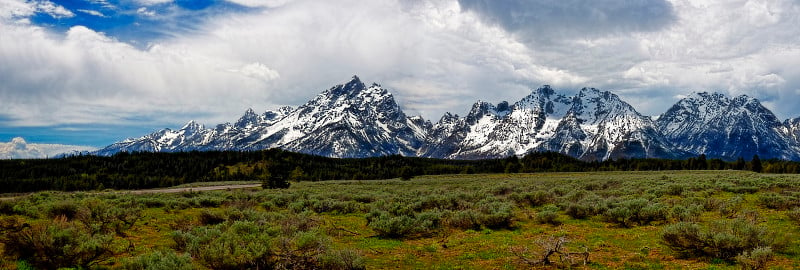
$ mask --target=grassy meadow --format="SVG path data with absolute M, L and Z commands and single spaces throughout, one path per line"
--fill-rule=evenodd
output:
M 61 267 L 91 269 L 504 269 L 556 268 L 594 269 L 800 269 L 800 175 L 777 175 L 735 171 L 665 171 L 653 172 L 536 173 L 532 174 L 468 174 L 413 177 L 412 181 L 388 180 L 297 182 L 287 189 L 255 189 L 164 194 L 82 193 L 41 192 L 14 199 L 0 200 L 0 269 L 56 269 Z

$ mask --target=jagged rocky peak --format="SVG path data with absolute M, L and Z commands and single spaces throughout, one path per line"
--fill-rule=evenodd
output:
M 756 154 L 764 158 L 798 159 L 797 142 L 793 140 L 786 126 L 768 109 L 763 106 L 757 99 L 743 95 L 731 98 L 719 93 L 712 93 L 702 92 L 690 95 L 679 101 L 666 112 L 660 116 L 656 122 L 659 129 L 667 139 L 673 142 L 679 149 L 698 154 L 702 153 L 711 158 L 718 158 L 733 160 L 739 157 L 749 158 Z
M 254 150 L 274 148 L 333 157 L 368 157 L 399 154 L 409 156 L 464 159 L 502 158 L 512 154 L 520 155 L 537 151 L 555 151 L 586 160 L 596 160 L 624 158 L 683 158 L 703 153 L 712 158 L 735 159 L 739 157 L 750 158 L 755 153 L 764 158 L 778 158 L 800 160 L 800 118 L 780 121 L 756 99 L 744 95 L 730 98 L 722 94 L 705 92 L 694 93 L 679 101 L 666 112 L 654 120 L 640 114 L 629 104 L 613 93 L 593 88 L 583 88 L 573 95 L 563 95 L 547 84 L 532 90 L 529 95 L 512 104 L 505 102 L 493 103 L 477 101 L 465 117 L 446 112 L 434 125 L 419 116 L 406 116 L 390 92 L 376 83 L 367 86 L 355 75 L 347 81 L 327 89 L 297 108 L 284 107 L 258 114 L 250 108 L 234 124 L 226 123 L 209 130 L 192 120 L 179 130 L 165 129 L 137 138 L 113 144 L 94 153 L 107 155 L 122 151 Z
M 204 126 L 194 120 L 191 120 L 188 122 L 179 130 L 195 131 L 204 129 Z
M 430 127 L 432 124 L 431 122 L 425 119 L 421 116 L 410 116 L 409 115 L 408 120 L 418 125 Z
M 736 106 L 760 106 L 760 102 L 758 99 L 751 97 L 747 95 L 740 95 L 732 98 L 724 94 L 717 92 L 697 92 L 689 95 L 685 98 L 683 100 L 689 101 L 701 105 Z
M 503 101 L 499 103 L 495 106 L 496 113 L 500 116 L 503 116 L 508 114 L 511 110 L 511 108 L 508 102 L 507 101 Z
M 550 85 L 544 85 L 541 87 L 533 90 L 530 94 L 512 105 L 513 109 L 519 111 L 529 111 L 535 114 L 539 118 L 544 118 L 550 116 L 559 118 L 564 116 L 572 102 L 572 98 L 566 96 L 562 94 L 558 94 Z
M 293 107 L 289 106 L 284 106 L 282 107 L 281 107 L 276 110 L 268 110 L 264 112 L 261 116 L 261 121 L 266 124 L 270 125 L 278 121 L 295 110 Z
M 329 95 L 334 96 L 348 96 L 356 94 L 361 91 L 368 89 L 363 82 L 362 82 L 358 76 L 354 75 L 351 80 L 343 84 L 338 85 L 331 88 L 325 92 Z
M 467 123 L 471 125 L 475 124 L 477 121 L 488 114 L 490 110 L 493 110 L 494 106 L 490 103 L 479 100 L 475 103 L 474 103 L 467 115 L 466 118 Z
M 255 113 L 255 112 L 252 108 L 248 108 L 246 112 L 239 119 L 234 125 L 236 127 L 241 129 L 252 128 L 253 126 L 257 126 L 263 119 L 262 117 Z
M 721 101 L 725 102 L 730 100 L 729 99 L 726 95 L 716 92 L 696 92 L 691 94 L 685 99 L 691 100 L 694 99 L 696 100 L 717 101 Z
M 475 124 L 479 120 L 484 117 L 502 118 L 511 113 L 513 109 L 507 101 L 503 101 L 495 105 L 486 101 L 478 100 L 472 107 L 466 118 L 467 123 L 471 124 Z M 452 115 L 447 116 L 452 118 Z
M 434 128 L 438 128 L 446 126 L 450 126 L 451 127 L 457 124 L 458 124 L 461 119 L 458 114 L 453 114 L 449 112 L 447 112 L 443 114 L 443 115 L 439 120 L 434 126 Z
M 543 85 L 543 86 L 537 89 L 536 92 L 537 93 L 538 93 L 542 96 L 550 97 L 551 96 L 554 94 L 555 94 L 555 90 L 549 85 Z
M 787 119 L 784 123 L 788 130 L 789 135 L 794 139 L 794 141 L 800 144 L 800 117 L 799 117 L 791 119 Z M 797 146 L 800 147 L 800 145 Z
M 627 116 L 641 116 L 632 106 L 620 99 L 617 95 L 607 91 L 601 91 L 595 88 L 584 88 L 579 91 L 577 95 L 573 97 L 570 112 L 575 113 L 582 124 L 597 124 L 608 118 Z
M 472 107 L 469 114 L 472 115 L 486 115 L 490 113 L 491 112 L 495 111 L 495 106 L 492 104 L 488 102 L 480 100 L 478 100 Z
M 230 122 L 226 122 L 226 123 L 219 124 L 214 128 L 215 132 L 219 133 L 223 133 L 228 131 L 231 129 L 232 125 Z
M 530 94 L 514 104 L 515 107 L 530 107 L 534 106 L 539 107 L 543 107 L 543 102 L 549 101 L 554 94 L 555 96 L 555 90 L 549 85 L 544 85 L 541 87 L 533 90 Z
M 688 129 L 696 129 L 700 130 L 707 129 L 708 125 L 712 124 L 723 125 L 730 125 L 734 123 L 726 120 L 732 120 L 742 117 L 750 117 L 761 118 L 766 121 L 777 122 L 777 118 L 756 99 L 745 95 L 741 95 L 732 99 L 723 94 L 719 93 L 698 92 L 691 94 L 675 103 L 667 112 L 658 117 L 657 124 L 664 132 L 669 137 L 674 137 L 676 132 Z

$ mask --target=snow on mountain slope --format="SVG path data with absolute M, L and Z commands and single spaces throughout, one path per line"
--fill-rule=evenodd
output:
M 392 94 L 378 84 L 366 85 L 355 76 L 348 81 L 325 90 L 298 108 L 286 107 L 260 114 L 249 108 L 236 122 L 220 124 L 210 130 L 192 120 L 179 130 L 164 129 L 145 136 L 116 143 L 95 152 L 100 155 L 109 155 L 122 151 L 254 150 L 274 148 L 332 157 L 366 157 L 399 154 L 409 156 L 462 159 L 500 158 L 532 152 L 554 151 L 585 160 L 598 160 L 628 158 L 684 158 L 704 154 L 729 160 L 758 154 L 763 158 L 776 158 L 800 160 L 800 118 L 779 122 L 773 114 L 756 100 L 745 96 L 729 98 L 719 94 L 697 93 L 678 102 L 656 120 L 640 114 L 630 105 L 611 92 L 585 87 L 572 96 L 561 95 L 547 85 L 534 90 L 527 96 L 512 104 L 504 101 L 496 105 L 478 100 L 464 118 L 447 112 L 434 124 L 418 116 L 408 117 L 396 103 Z
M 495 106 L 489 103 L 480 101 L 474 104 L 470 112 L 462 121 L 447 119 L 454 127 L 448 128 L 456 133 L 447 135 L 448 139 L 431 142 L 435 149 L 437 144 L 452 151 L 446 151 L 438 150 L 435 154 L 431 153 L 431 157 L 470 159 L 492 157 L 497 158 L 517 154 L 523 154 L 546 139 L 536 136 L 545 132 L 539 132 L 546 128 L 554 128 L 555 119 L 560 118 L 566 110 L 568 102 L 566 98 L 556 94 L 548 85 L 533 91 L 530 95 L 511 105 L 504 101 Z M 435 130 L 431 138 L 438 138 L 436 132 Z
M 787 132 L 790 137 L 794 142 L 796 146 L 800 146 L 800 117 L 796 118 L 790 119 L 787 119 L 784 123 L 787 129 Z M 799 152 L 800 152 L 800 151 L 796 150 L 794 151 Z
M 578 157 L 585 160 L 603 160 L 611 158 L 648 158 L 655 157 L 678 158 L 683 154 L 671 150 L 672 146 L 655 131 L 654 124 L 650 118 L 640 114 L 629 104 L 623 101 L 616 95 L 607 91 L 602 91 L 592 88 L 584 88 L 574 97 L 569 113 L 573 114 L 574 118 L 566 118 L 561 122 L 577 120 L 577 123 L 570 123 L 569 125 L 578 126 L 586 136 L 582 144 L 584 152 Z M 561 138 L 553 138 L 557 140 Z
M 759 101 L 744 95 L 732 98 L 716 93 L 711 94 L 703 92 L 691 95 L 681 100 L 658 118 L 657 125 L 667 139 L 673 141 L 678 148 L 693 153 L 703 153 L 712 158 L 720 158 L 731 160 L 740 157 L 748 159 L 757 154 L 762 158 L 798 159 L 797 141 L 792 139 L 788 127 L 778 120 L 772 112 L 761 105 Z
M 655 130 L 651 118 L 640 115 L 628 104 L 609 92 L 602 92 L 596 89 L 585 88 L 572 98 L 557 94 L 548 85 L 535 90 L 528 96 L 510 106 L 504 101 L 496 106 L 480 101 L 475 104 L 469 114 L 461 121 L 448 120 L 457 124 L 452 133 L 446 136 L 450 139 L 432 142 L 452 151 L 448 152 L 437 149 L 435 157 L 468 159 L 492 157 L 497 158 L 515 154 L 519 155 L 534 151 L 554 151 L 589 160 L 602 160 L 610 158 L 654 157 L 677 157 L 681 154 L 672 152 L 668 143 L 663 140 Z
M 277 147 L 293 151 L 335 157 L 356 157 L 398 154 L 409 156 L 414 156 L 427 135 L 425 128 L 426 122 L 419 117 L 409 118 L 399 107 L 390 93 L 376 83 L 368 87 L 361 82 L 359 78 L 354 76 L 349 82 L 330 88 L 271 126 L 263 135 L 261 139 L 252 144 L 254 149 L 264 148 L 264 146 Z
M 106 156 L 121 151 L 159 151 L 163 152 L 197 150 L 256 150 L 276 147 L 298 152 L 335 157 L 360 157 L 398 154 L 414 156 L 426 137 L 431 124 L 420 117 L 407 117 L 399 107 L 390 93 L 377 84 L 367 87 L 355 75 L 349 82 L 327 89 L 307 103 L 297 108 L 285 107 L 259 115 L 249 108 L 234 124 L 227 123 L 218 125 L 213 129 L 207 129 L 193 121 L 177 131 L 166 129 L 139 138 L 126 140 L 109 146 L 94 153 Z

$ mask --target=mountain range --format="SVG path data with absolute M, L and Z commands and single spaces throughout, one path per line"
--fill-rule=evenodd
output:
M 91 154 L 110 155 L 123 151 L 152 151 L 161 152 L 223 150 L 256 150 L 274 148 L 329 157 L 350 158 L 396 155 L 454 159 L 500 158 L 534 152 L 558 152 L 588 161 L 627 158 L 653 158 L 682 159 L 704 154 L 708 157 L 729 160 L 753 157 L 800 160 L 800 118 L 781 121 L 756 99 L 744 95 L 732 98 L 716 93 L 695 93 L 677 102 L 666 112 L 656 118 L 643 115 L 613 93 L 592 88 L 584 88 L 569 97 L 546 85 L 534 90 L 527 96 L 512 104 L 505 101 L 495 104 L 477 101 L 465 117 L 446 112 L 435 124 L 418 116 L 407 116 L 398 105 L 392 94 L 378 84 L 366 85 L 355 75 L 349 81 L 326 90 L 299 107 L 285 107 L 258 114 L 250 108 L 234 123 L 225 123 L 209 129 L 193 120 L 178 130 L 164 129 L 144 136 L 114 143 Z

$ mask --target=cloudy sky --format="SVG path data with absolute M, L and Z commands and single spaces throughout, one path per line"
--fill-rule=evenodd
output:
M 417 114 L 436 122 L 445 110 L 463 115 L 478 98 L 492 102 L 517 101 L 544 83 L 569 93 L 586 86 L 614 91 L 645 115 L 659 115 L 686 93 L 708 91 L 756 97 L 783 119 L 800 116 L 800 2 L 793 0 L 501 0 L 89 0 L 51 1 L 0 0 L 0 143 L 19 136 L 32 143 L 102 146 L 130 137 L 137 137 L 164 127 L 178 128 L 192 118 L 208 126 L 236 120 L 247 108 L 263 111 L 285 105 L 298 106 L 323 90 L 357 75 L 367 82 L 378 82 L 391 91 L 408 114 Z

